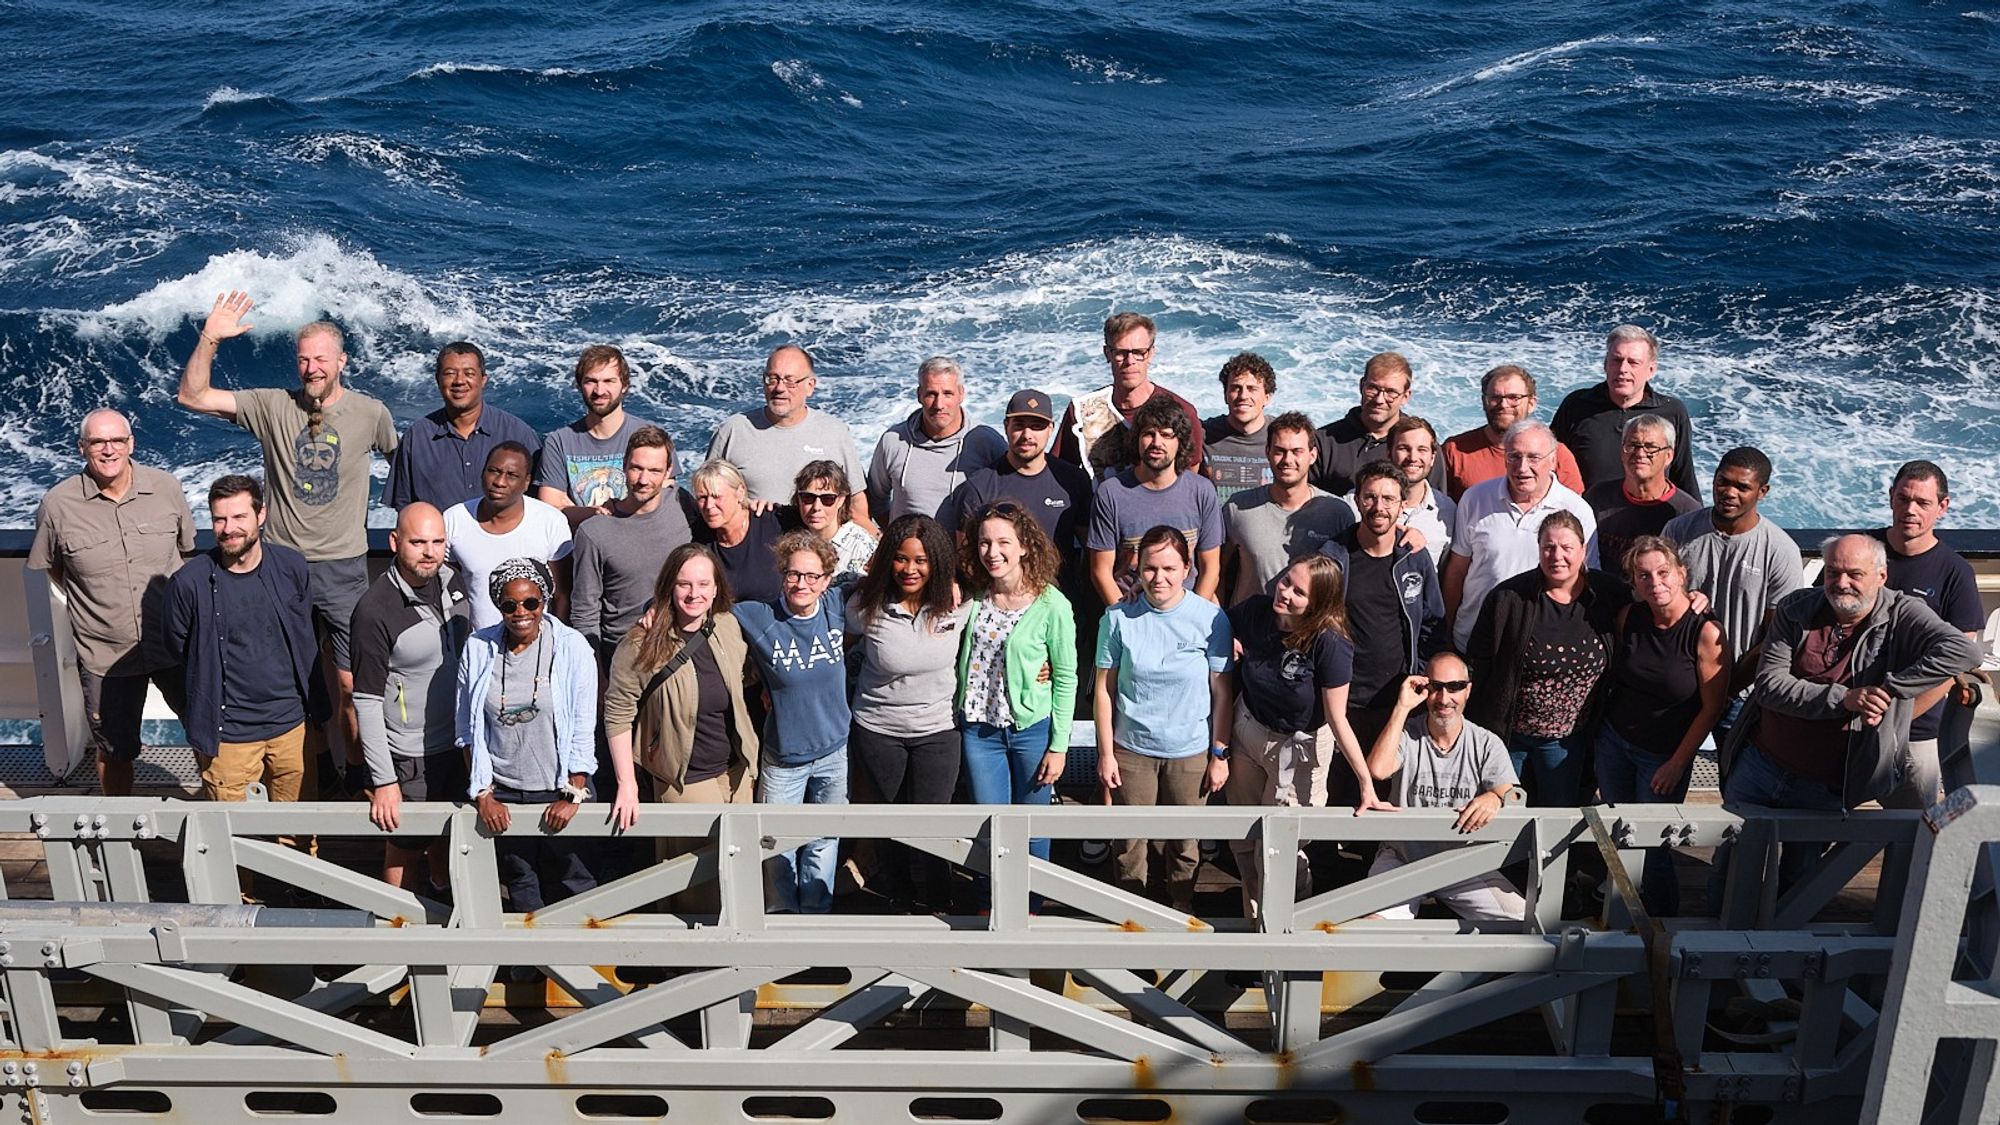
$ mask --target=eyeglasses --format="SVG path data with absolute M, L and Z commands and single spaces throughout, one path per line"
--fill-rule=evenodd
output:
M 1672 446 L 1652 443 L 1626 442 L 1622 447 L 1625 453 L 1643 456 L 1650 459 L 1659 456 L 1673 448 Z
M 1484 395 L 1484 401 L 1490 404 L 1511 406 L 1535 396 L 1527 393 L 1489 394 Z
M 1531 453 L 1519 451 L 1509 451 L 1505 453 L 1505 461 L 1512 464 L 1538 464 L 1549 459 L 1553 456 L 1553 452 Z
M 789 569 L 780 572 L 783 580 L 788 584 L 803 585 L 810 585 L 826 579 L 827 575 L 822 572 L 806 572 Z
M 81 443 L 87 447 L 117 447 L 129 444 L 133 439 L 129 436 L 84 438 Z
M 517 708 L 502 710 L 495 718 L 500 726 L 513 727 L 533 722 L 540 714 L 538 704 L 532 701 Z
M 544 607 L 544 600 L 535 596 L 523 599 L 502 599 L 497 604 L 497 608 L 504 614 L 511 614 L 521 609 L 531 613 L 539 611 Z
M 1406 389 L 1393 388 L 1384 385 L 1364 382 L 1360 386 L 1361 397 L 1388 400 L 1394 400 L 1402 397 L 1407 393 Z
M 1432 680 L 1426 684 L 1426 690 L 1430 692 L 1439 692 L 1454 693 L 1466 690 L 1469 686 L 1470 681 L 1461 679 L 1448 681 Z
M 814 505 L 829 507 L 835 506 L 843 502 L 845 498 L 842 494 L 835 492 L 815 492 L 801 491 L 794 494 L 799 507 Z
M 1140 349 L 1112 349 L 1107 352 L 1114 363 L 1121 363 L 1134 362 L 1145 359 L 1152 354 L 1155 349 L 1151 346 Z
M 763 386 L 770 387 L 782 386 L 787 387 L 795 387 L 814 378 L 811 374 L 791 376 L 785 376 L 771 372 L 765 372 L 762 377 Z

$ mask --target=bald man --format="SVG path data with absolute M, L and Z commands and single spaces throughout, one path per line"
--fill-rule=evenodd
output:
M 454 743 L 454 706 L 459 653 L 470 630 L 470 609 L 446 562 L 447 540 L 443 515 L 429 503 L 415 502 L 402 509 L 390 540 L 395 560 L 357 602 L 352 621 L 355 700 L 373 820 L 386 833 L 400 828 L 402 801 L 450 801 L 468 788 L 467 759 Z M 410 869 L 422 851 L 430 850 L 430 881 L 434 888 L 445 884 L 446 871 L 442 837 L 392 837 L 385 848 L 384 880 L 414 890 Z
M 164 645 L 162 610 L 169 578 L 193 549 L 194 522 L 181 485 L 170 473 L 134 463 L 134 436 L 129 421 L 116 410 L 99 409 L 84 417 L 77 440 L 85 468 L 49 489 L 38 511 L 27 566 L 45 571 L 65 595 L 74 633 L 91 748 L 104 794 L 118 797 L 132 793 L 135 763 L 141 752 L 141 722 L 149 683 L 155 684 L 177 714 L 183 705 L 180 660 Z

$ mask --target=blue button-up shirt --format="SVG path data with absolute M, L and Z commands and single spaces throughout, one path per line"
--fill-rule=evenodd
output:
M 541 441 L 534 430 L 514 415 L 489 403 L 483 406 L 480 419 L 469 437 L 460 437 L 441 408 L 410 424 L 398 448 L 381 498 L 384 505 L 398 510 L 417 500 L 429 502 L 441 511 L 480 495 L 484 464 L 493 447 L 508 439 L 525 445 L 532 458 Z

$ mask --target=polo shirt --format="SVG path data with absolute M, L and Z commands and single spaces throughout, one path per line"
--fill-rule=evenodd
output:
M 383 505 L 398 510 L 420 500 L 431 504 L 442 511 L 481 495 L 484 463 L 493 448 L 507 440 L 523 444 L 533 461 L 541 439 L 529 425 L 505 410 L 486 403 L 470 436 L 461 437 L 442 408 L 410 423 L 400 441 L 382 495 Z
M 1496 585 L 1539 564 L 1538 527 L 1555 511 L 1569 511 L 1578 517 L 1586 535 L 1586 563 L 1593 569 L 1599 565 L 1594 514 L 1581 496 L 1552 478 L 1547 494 L 1523 511 L 1510 500 L 1504 476 L 1471 487 L 1459 501 L 1456 525 L 1450 549 L 1453 554 L 1470 560 L 1454 625 L 1454 647 L 1464 652 L 1484 599 Z
M 177 663 L 162 641 L 162 612 L 167 581 L 194 547 L 193 519 L 179 480 L 164 471 L 134 463 L 130 487 L 122 500 L 112 501 L 86 472 L 59 481 L 44 497 L 36 516 L 34 537 L 26 563 L 29 568 L 58 572 L 72 622 L 79 662 L 93 675 L 137 675 Z

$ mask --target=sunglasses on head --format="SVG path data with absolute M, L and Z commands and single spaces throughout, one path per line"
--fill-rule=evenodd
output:
M 981 519 L 993 516 L 1010 516 L 1021 513 L 1026 510 L 1021 504 L 1012 500 L 1001 500 L 988 505 L 981 513 Z
M 530 597 L 523 599 L 502 599 L 496 604 L 503 614 L 513 614 L 517 609 L 533 612 L 541 610 L 544 604 L 544 599 L 537 597 Z

